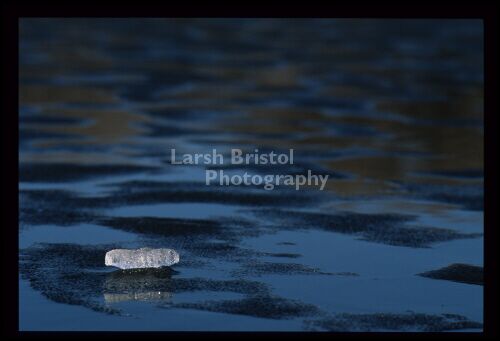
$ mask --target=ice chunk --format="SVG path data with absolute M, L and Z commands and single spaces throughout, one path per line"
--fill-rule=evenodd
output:
M 172 249 L 161 248 L 157 249 L 147 248 L 141 248 L 136 250 L 122 249 L 115 249 L 107 252 L 105 256 L 105 266 L 114 266 L 123 269 L 146 268 L 156 268 L 164 266 L 170 266 L 179 262 L 180 258 L 178 253 Z

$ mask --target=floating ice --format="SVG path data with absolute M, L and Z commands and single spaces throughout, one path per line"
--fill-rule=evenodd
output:
M 115 249 L 107 252 L 105 256 L 105 266 L 114 266 L 123 269 L 146 268 L 156 268 L 164 266 L 170 266 L 179 262 L 179 255 L 175 250 L 163 248 L 158 249 L 146 248 L 141 248 L 136 250 L 122 249 Z

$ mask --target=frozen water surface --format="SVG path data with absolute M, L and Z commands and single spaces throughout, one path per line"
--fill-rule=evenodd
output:
M 483 267 L 483 34 L 480 20 L 355 20 L 51 19 L 22 19 L 20 23 L 19 98 L 20 221 L 19 230 L 19 317 L 21 330 L 119 330 L 378 331 L 482 331 L 483 287 L 478 280 Z M 169 161 L 172 147 L 178 153 L 228 152 L 232 148 L 282 152 L 294 147 L 295 168 L 262 166 L 224 168 L 230 174 L 280 174 L 308 170 L 332 174 L 323 193 L 313 189 L 296 190 L 205 186 L 205 166 L 174 166 Z

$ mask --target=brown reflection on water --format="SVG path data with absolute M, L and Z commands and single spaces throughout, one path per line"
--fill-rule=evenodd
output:
M 405 177 L 405 176 L 409 170 L 413 169 L 412 164 L 414 160 L 398 157 L 381 156 L 383 157 L 364 157 L 348 159 L 343 159 L 327 163 L 330 169 L 350 172 L 364 178 L 382 180 L 399 180 Z
M 140 124 L 149 121 L 146 116 L 125 111 L 113 110 L 81 109 L 56 109 L 50 111 L 50 116 L 60 117 L 81 120 L 88 120 L 88 123 L 72 125 L 67 125 L 37 126 L 36 128 L 42 131 L 53 133 L 62 133 L 79 136 L 88 138 L 77 143 L 85 144 L 112 144 L 126 141 L 147 131 L 145 128 L 141 128 Z
M 342 197 L 357 196 L 374 196 L 382 194 L 386 194 L 397 193 L 397 187 L 387 182 L 379 180 L 368 180 L 362 177 L 357 177 L 354 179 L 341 179 L 337 180 L 329 181 L 325 187 L 325 189 L 333 192 L 338 195 Z
M 19 100 L 22 105 L 40 105 L 54 103 L 76 103 L 105 104 L 116 103 L 117 99 L 112 92 L 91 87 L 73 86 L 34 85 L 20 85 Z
M 58 164 L 62 163 L 73 164 L 84 164 L 91 165 L 96 164 L 100 165 L 113 164 L 122 165 L 131 163 L 130 158 L 116 153 L 108 153 L 86 152 L 76 151 L 72 152 L 68 151 L 53 151 L 49 150 L 46 152 L 25 152 L 20 155 L 19 160 L 21 162 L 42 163 L 54 163 Z
M 304 153 L 316 165 L 347 174 L 347 178 L 330 180 L 326 189 L 345 195 L 385 193 L 395 191 L 394 181 L 457 183 L 480 181 L 466 178 L 442 177 L 437 179 L 428 172 L 483 170 L 483 133 L 482 34 L 479 23 L 443 21 L 269 20 L 244 20 L 234 23 L 223 20 L 139 20 L 101 20 L 27 20 L 21 25 L 20 102 L 22 107 L 37 111 L 40 117 L 61 117 L 83 121 L 70 123 L 21 122 L 21 127 L 39 133 L 33 140 L 34 150 L 21 151 L 21 160 L 45 160 L 67 162 L 82 160 L 99 163 L 106 159 L 134 161 L 130 154 L 139 155 L 152 146 L 183 146 L 203 150 L 215 147 L 265 147 L 279 150 L 292 148 Z M 107 150 L 95 151 L 84 149 L 93 146 L 107 146 Z M 83 139 L 64 139 L 63 134 Z M 206 111 L 196 116 L 191 113 Z M 137 149 L 131 153 L 130 145 Z

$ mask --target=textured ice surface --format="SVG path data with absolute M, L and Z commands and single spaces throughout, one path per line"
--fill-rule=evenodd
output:
M 158 249 L 146 248 L 141 248 L 136 250 L 122 249 L 115 249 L 107 252 L 105 256 L 105 266 L 114 266 L 122 269 L 145 268 L 156 268 L 164 266 L 170 266 L 179 262 L 179 255 L 175 250 L 163 248 Z

